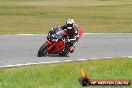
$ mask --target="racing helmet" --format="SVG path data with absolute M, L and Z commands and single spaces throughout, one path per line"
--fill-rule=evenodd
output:
M 72 19 L 68 19 L 66 22 L 66 26 L 68 30 L 71 30 L 74 26 L 74 20 Z

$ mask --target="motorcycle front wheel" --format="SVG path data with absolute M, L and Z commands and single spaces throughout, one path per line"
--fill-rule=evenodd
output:
M 38 52 L 38 57 L 46 56 L 48 52 L 47 49 L 47 48 L 49 45 L 46 41 L 40 48 Z

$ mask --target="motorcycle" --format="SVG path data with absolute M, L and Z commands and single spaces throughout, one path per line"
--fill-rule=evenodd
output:
M 59 54 L 61 56 L 68 56 L 69 54 L 69 47 L 67 43 L 71 41 L 68 40 L 67 42 L 67 38 L 64 37 L 68 34 L 63 30 L 62 31 L 61 27 L 58 27 L 54 30 L 53 28 L 51 31 L 50 30 L 47 37 L 47 41 L 41 46 L 38 52 L 38 57 L 46 56 L 48 54 Z M 82 35 L 83 31 L 82 28 L 79 28 L 78 31 L 78 39 L 80 39 Z

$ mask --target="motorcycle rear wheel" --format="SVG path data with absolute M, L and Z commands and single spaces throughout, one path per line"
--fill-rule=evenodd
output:
M 40 48 L 38 52 L 38 57 L 46 56 L 48 52 L 47 49 L 47 48 L 49 45 L 46 41 Z
M 69 52 L 65 49 L 64 51 L 59 52 L 59 55 L 64 57 L 68 57 L 69 56 Z

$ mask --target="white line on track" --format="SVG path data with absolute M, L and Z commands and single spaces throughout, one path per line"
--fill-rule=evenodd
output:
M 119 34 L 132 34 L 132 33 L 82 33 L 85 35 L 92 35 L 96 34 L 100 35 L 109 34 L 113 34 L 111 35 L 116 34 L 114 35 Z
M 132 34 L 132 33 L 83 33 L 84 35 L 91 34 Z M 13 34 L 16 35 L 44 35 L 42 34 Z
M 85 35 L 92 35 L 97 34 L 101 35 L 104 34 L 102 35 L 107 34 L 132 34 L 132 33 L 82 33 Z M 24 35 L 25 36 L 38 35 L 44 35 L 42 34 L 16 34 L 14 35 L 20 36 L 18 35 L 23 36 Z
M 132 58 L 132 56 L 127 56 L 128 58 Z
M 0 66 L 0 68 L 8 68 L 15 67 L 26 66 L 33 65 L 46 64 L 52 64 L 64 62 L 69 62 L 78 61 L 82 61 L 91 60 L 104 59 L 116 58 L 118 57 L 105 57 L 101 58 L 93 58 L 83 59 L 71 60 L 67 60 L 57 61 L 43 62 L 32 63 L 20 64 L 10 65 Z M 121 56 L 123 57 L 132 58 L 132 56 Z M 120 56 L 120 58 L 121 58 L 121 57 Z
M 64 60 L 64 62 L 71 62 L 73 60 Z
M 84 61 L 89 59 L 77 59 L 77 61 Z M 92 58 L 91 57 L 91 59 L 92 59 Z

